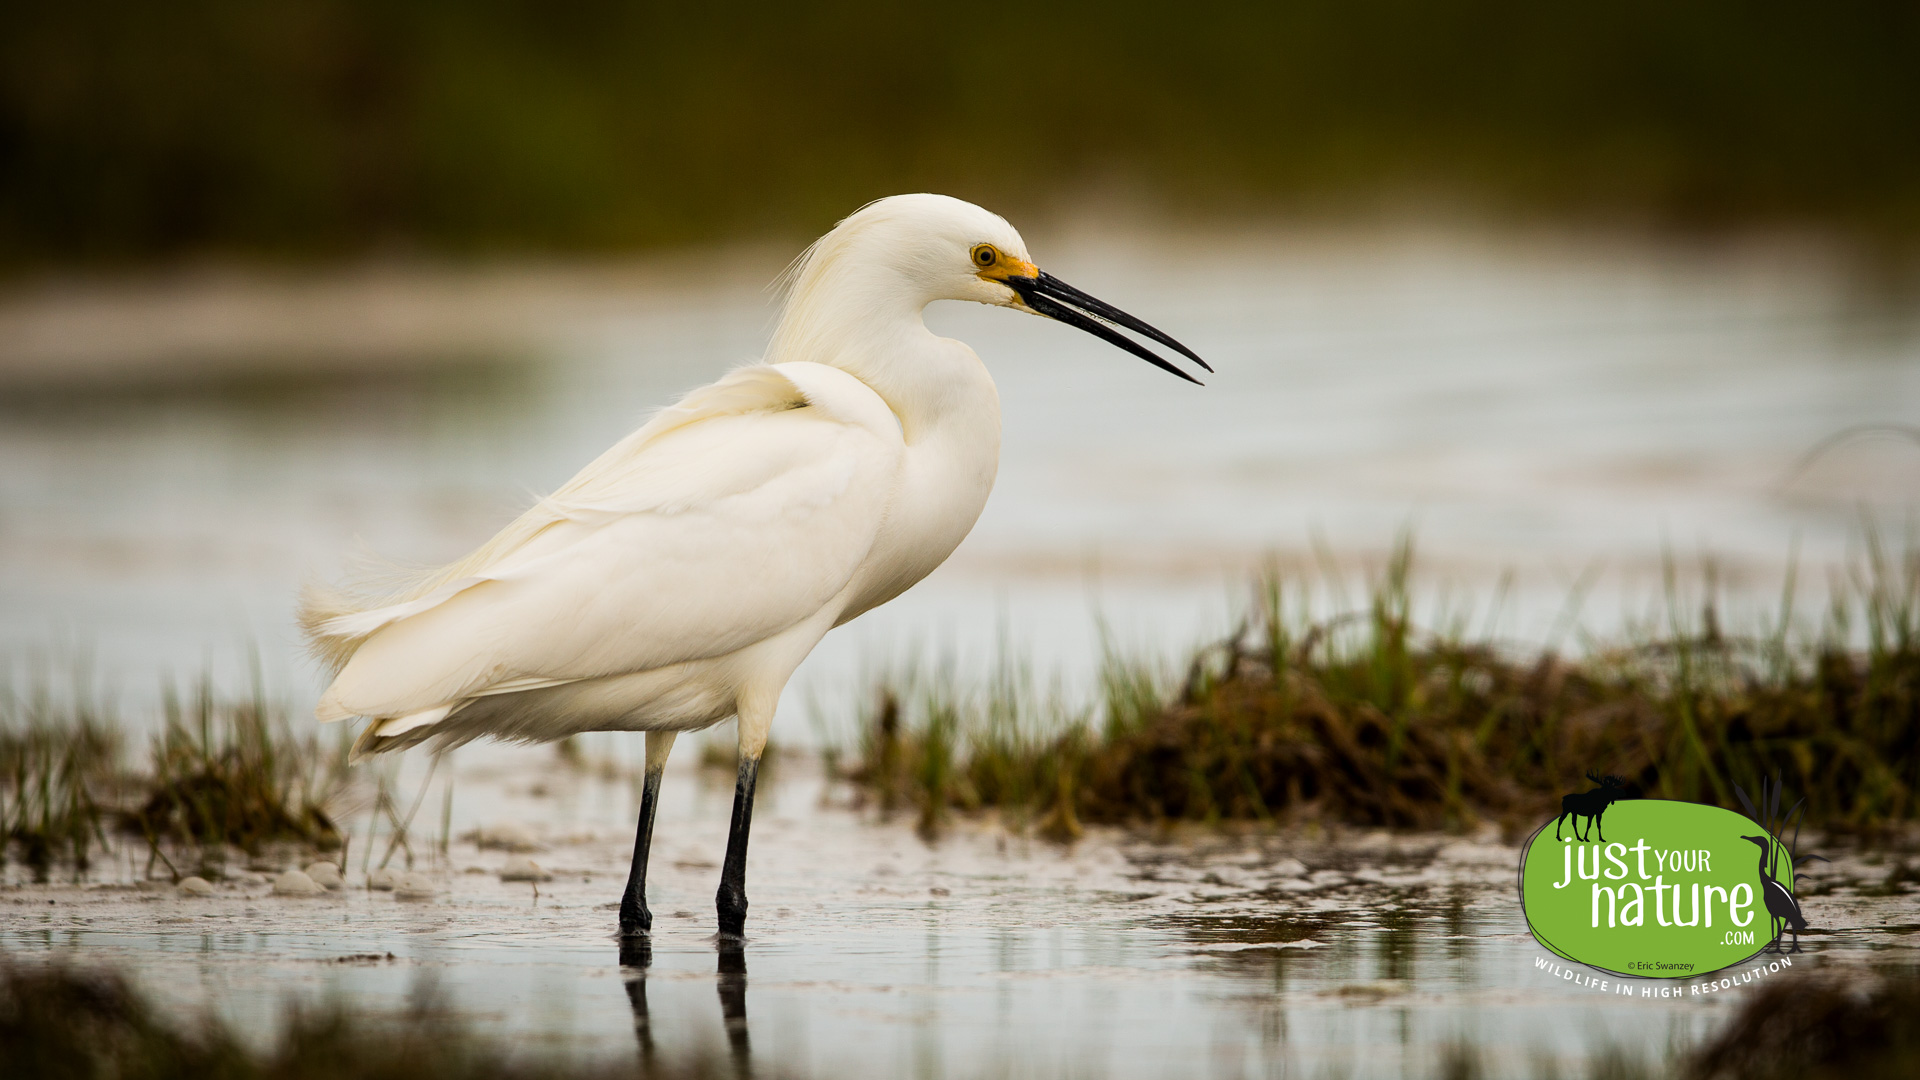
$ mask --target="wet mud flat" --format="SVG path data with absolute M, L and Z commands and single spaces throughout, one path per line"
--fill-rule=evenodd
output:
M 1069 847 L 1011 833 L 989 820 L 959 819 L 936 844 L 854 806 L 805 759 L 786 761 L 761 794 L 750 858 L 748 939 L 736 949 L 714 939 L 713 894 L 724 844 L 731 776 L 679 762 L 668 778 L 648 890 L 656 924 L 648 947 L 621 949 L 612 932 L 631 841 L 632 786 L 626 779 L 565 768 L 540 751 L 490 751 L 459 769 L 445 858 L 415 846 L 432 894 L 410 899 L 366 887 L 365 856 L 377 864 L 385 838 L 356 838 L 341 890 L 306 899 L 273 894 L 270 857 L 231 874 L 204 898 L 136 878 L 144 860 L 125 850 L 79 882 L 32 883 L 11 866 L 0 894 L 0 948 L 11 962 L 114 966 L 183 1017 L 210 1010 L 235 1028 L 270 1043 L 292 1004 L 339 1000 L 357 1010 L 398 1012 L 428 994 L 518 1052 L 608 1060 L 727 1060 L 764 1076 L 1433 1076 L 1453 1049 L 1469 1046 L 1490 1075 L 1580 1074 L 1607 1053 L 1657 1064 L 1703 1041 L 1728 1020 L 1748 990 L 1674 997 L 1623 995 L 1583 984 L 1529 938 L 1514 895 L 1518 850 L 1491 830 L 1470 836 L 1289 828 L 1148 833 L 1097 829 Z M 1841 852 L 1808 875 L 1802 897 L 1814 928 L 1793 967 L 1920 970 L 1920 899 L 1901 855 Z M 502 881 L 508 863 L 532 858 L 552 880 Z

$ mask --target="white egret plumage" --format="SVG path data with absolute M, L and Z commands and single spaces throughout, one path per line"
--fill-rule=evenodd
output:
M 317 709 L 319 720 L 369 719 L 354 746 L 361 755 L 424 743 L 452 746 L 480 736 L 539 742 L 595 730 L 647 732 L 646 769 L 632 871 L 619 916 L 623 937 L 650 930 L 643 883 L 660 778 L 676 735 L 738 716 L 739 782 L 717 904 L 722 934 L 741 934 L 746 908 L 744 869 L 755 778 L 779 696 L 789 677 L 827 631 L 901 594 L 948 558 L 977 520 L 996 476 L 1000 430 L 997 389 L 970 347 L 927 330 L 921 311 L 936 299 L 970 300 L 1042 314 L 1089 331 L 1191 382 L 1192 377 L 1113 327 L 1115 323 L 1206 364 L 1166 334 L 1036 269 L 1019 234 L 1002 218 L 961 200 L 926 194 L 885 198 L 850 215 L 803 254 L 764 362 L 740 368 L 663 410 L 472 554 L 398 593 L 372 602 L 317 588 L 303 598 L 301 621 L 315 650 L 336 672 Z

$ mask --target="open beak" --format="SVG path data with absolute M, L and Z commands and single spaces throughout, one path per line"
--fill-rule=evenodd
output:
M 1015 291 L 1026 308 L 1033 312 L 1077 327 L 1150 362 L 1160 368 L 1197 385 L 1203 385 L 1198 380 L 1159 355 L 1113 328 L 1117 325 L 1166 346 L 1191 360 L 1210 373 L 1214 370 L 1194 352 L 1167 334 L 1137 318 L 1079 290 L 1036 268 L 1030 276 L 1006 276 L 998 279 Z

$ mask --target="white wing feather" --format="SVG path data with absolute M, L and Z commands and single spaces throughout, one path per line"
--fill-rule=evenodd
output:
M 771 636 L 816 613 L 840 593 L 872 547 L 899 465 L 903 446 L 897 423 L 876 394 L 843 372 L 811 363 L 748 367 L 691 396 L 619 444 L 471 558 L 455 565 L 418 597 L 324 623 L 323 633 L 365 638 L 320 701 L 320 719 L 408 716 L 482 694 L 641 671 L 726 654 Z

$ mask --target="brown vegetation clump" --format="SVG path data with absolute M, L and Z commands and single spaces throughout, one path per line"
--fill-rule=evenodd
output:
M 343 766 L 338 760 L 326 766 L 315 743 L 295 739 L 260 694 L 247 701 L 221 703 L 204 683 L 184 710 L 172 694 L 167 695 L 167 727 L 151 749 L 152 775 L 145 785 L 145 799 L 123 816 L 126 827 L 146 838 L 157 854 L 165 841 L 205 849 L 231 845 L 253 854 L 271 842 L 292 841 L 327 850 L 340 846 L 340 833 L 320 804 L 329 780 L 337 781 Z
M 272 1049 L 259 1049 L 213 1018 L 184 1023 L 171 1019 L 119 975 L 56 968 L 0 967 L 0 1061 L 9 1080 L 93 1080 L 99 1078 L 154 1080 L 438 1080 L 551 1080 L 607 1077 L 713 1077 L 727 1074 L 718 1060 L 668 1066 L 643 1061 L 639 1067 L 571 1062 L 557 1055 L 524 1056 L 478 1033 L 430 996 L 396 1017 L 355 1014 L 337 1006 L 290 1011 L 283 1036 Z
M 1920 1076 L 1920 982 L 1909 976 L 1881 978 L 1863 974 L 1824 973 L 1771 980 L 1751 993 L 1732 1022 L 1687 1060 L 1684 1075 L 1692 1080 L 1872 1080 Z
M 1825 632 L 1808 644 L 1789 640 L 1790 609 L 1770 636 L 1745 638 L 1725 634 L 1711 605 L 1690 621 L 1670 594 L 1666 627 L 1646 640 L 1573 659 L 1552 653 L 1520 658 L 1492 644 L 1420 632 L 1409 615 L 1410 548 L 1402 547 L 1361 614 L 1321 622 L 1287 616 L 1280 582 L 1266 582 L 1259 614 L 1221 644 L 1197 652 L 1177 689 L 1163 691 L 1149 670 L 1109 663 L 1102 723 L 1056 706 L 1043 718 L 1003 674 L 984 695 L 967 696 L 945 684 L 923 691 L 916 720 L 901 719 L 913 700 L 891 685 L 850 778 L 876 793 L 883 809 L 913 794 L 928 829 L 947 807 L 994 808 L 1065 838 L 1082 822 L 1262 820 L 1293 814 L 1370 827 L 1452 828 L 1489 816 L 1515 825 L 1540 821 L 1590 773 L 1618 776 L 1642 795 L 1733 805 L 1733 787 L 1776 776 L 1807 801 L 1807 820 L 1829 829 L 1871 832 L 1920 814 L 1920 552 L 1895 562 L 1875 552 L 1850 596 L 1837 602 Z

